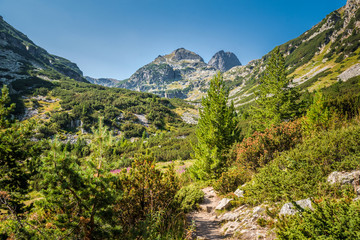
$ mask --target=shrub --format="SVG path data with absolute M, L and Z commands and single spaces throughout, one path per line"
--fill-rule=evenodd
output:
M 329 188 L 326 182 L 327 176 L 333 171 L 348 171 L 360 168 L 360 159 L 359 155 L 360 151 L 360 127 L 355 125 L 351 127 L 324 132 L 315 137 L 308 139 L 291 150 L 283 153 L 262 169 L 254 177 L 251 184 L 245 185 L 245 192 L 248 200 L 254 203 L 260 203 L 264 201 L 272 201 L 270 202 L 285 201 L 291 199 L 301 199 L 318 195 L 326 195 Z M 330 189 L 332 194 L 335 192 Z
M 360 235 L 360 201 L 353 202 L 349 201 L 343 200 L 338 202 L 334 201 L 324 201 L 319 204 L 313 202 L 314 207 L 314 211 L 306 210 L 298 214 L 280 219 L 277 225 L 277 229 L 278 239 L 282 240 L 293 239 L 359 239 Z
M 300 121 L 296 120 L 297 121 L 287 122 L 283 123 L 276 127 L 269 128 L 264 131 L 264 133 L 255 132 L 252 136 L 246 139 L 237 146 L 237 161 L 240 165 L 253 170 L 256 170 L 260 167 L 265 166 L 269 162 L 279 153 L 290 149 L 302 141 L 302 133 Z
M 180 189 L 177 193 L 175 197 L 175 201 L 179 202 L 180 207 L 184 212 L 188 212 L 197 208 L 199 203 L 203 200 L 204 196 L 204 192 L 198 187 L 194 185 L 190 185 Z
M 245 183 L 250 180 L 251 176 L 251 175 L 250 171 L 243 168 L 232 168 L 227 171 L 223 173 L 222 174 L 220 178 L 213 184 L 214 189 L 217 191 L 222 194 L 228 194 L 226 193 L 234 192 L 238 187 L 239 186 L 244 184 Z

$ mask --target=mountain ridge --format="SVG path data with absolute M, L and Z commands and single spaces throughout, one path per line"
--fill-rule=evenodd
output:
M 87 82 L 83 76 L 82 71 L 78 68 L 77 64 L 66 59 L 49 53 L 44 49 L 38 46 L 24 34 L 13 27 L 9 24 L 1 16 L 0 21 L 0 57 L 2 60 L 0 63 L 0 80 L 9 83 L 18 79 L 25 79 L 30 77 L 29 71 L 39 71 L 47 69 L 51 69 L 70 78 L 74 79 L 81 82 Z

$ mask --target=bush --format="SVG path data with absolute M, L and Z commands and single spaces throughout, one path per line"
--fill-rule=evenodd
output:
M 300 121 L 297 120 L 292 122 L 283 123 L 276 127 L 269 128 L 264 131 L 264 133 L 255 132 L 252 136 L 244 140 L 244 141 L 237 145 L 237 161 L 239 165 L 254 170 L 264 166 L 269 162 L 279 153 L 290 149 L 302 141 L 302 133 Z
M 332 201 L 324 201 L 319 204 L 313 203 L 315 211 L 307 210 L 298 214 L 280 219 L 277 225 L 277 229 L 278 239 L 282 240 L 293 239 L 359 239 L 360 235 L 360 201 L 352 202 L 350 201 L 343 200 L 338 202 Z
M 238 186 L 242 185 L 251 179 L 251 175 L 250 171 L 243 168 L 232 168 L 227 171 L 223 173 L 222 174 L 220 178 L 213 184 L 214 189 L 217 191 L 222 194 L 228 194 L 226 193 L 234 192 L 238 187 Z
M 180 189 L 177 193 L 175 197 L 175 201 L 179 204 L 181 209 L 185 212 L 189 212 L 197 208 L 199 203 L 203 200 L 204 196 L 204 192 L 198 187 L 194 185 L 190 185 Z
M 286 201 L 290 199 L 301 199 L 316 196 L 326 195 L 329 188 L 326 182 L 327 176 L 333 171 L 348 171 L 360 168 L 360 126 L 355 125 L 350 127 L 341 129 L 324 132 L 317 136 L 307 140 L 290 151 L 283 153 L 262 169 L 254 177 L 251 184 L 245 186 L 246 198 L 254 203 L 260 203 L 264 201 L 278 202 L 279 201 Z M 330 189 L 333 195 L 334 191 Z

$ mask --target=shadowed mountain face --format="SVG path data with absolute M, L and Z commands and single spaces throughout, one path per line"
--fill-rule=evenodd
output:
M 217 69 L 223 72 L 227 71 L 233 67 L 237 66 L 241 66 L 241 63 L 235 54 L 231 52 L 225 52 L 222 50 L 221 50 L 214 55 L 209 62 L 208 65 L 212 66 Z
M 39 71 L 45 69 L 54 71 L 76 80 L 76 81 L 87 82 L 83 76 L 82 71 L 78 68 L 76 64 L 64 58 L 50 54 L 42 48 L 36 45 L 25 35 L 14 28 L 0 17 L 0 72 L 0 81 L 7 83 L 10 83 L 19 79 L 25 79 L 29 77 L 29 71 Z

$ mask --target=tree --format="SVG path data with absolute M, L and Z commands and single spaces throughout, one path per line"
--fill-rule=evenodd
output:
M 9 90 L 7 86 L 5 85 L 4 85 L 1 91 L 0 104 L 0 128 L 3 128 L 9 125 L 9 123 L 7 119 L 9 115 L 13 110 L 15 108 L 15 104 L 13 103 L 9 105 L 9 104 L 11 100 L 9 96 Z
M 223 172 L 226 166 L 226 159 L 224 155 L 227 153 L 232 144 L 240 139 L 240 129 L 238 126 L 238 122 L 237 115 L 234 108 L 233 102 L 228 106 L 228 98 L 229 92 L 226 88 L 221 73 L 216 74 L 210 82 L 210 86 L 207 97 L 202 99 L 202 103 L 203 109 L 200 110 L 200 118 L 196 130 L 196 135 L 198 140 L 197 144 L 193 146 L 195 154 L 196 161 L 192 169 L 193 177 L 200 179 L 211 179 L 217 176 Z
M 111 208 L 119 197 L 119 193 L 112 187 L 116 181 L 116 177 L 110 172 L 111 168 L 109 163 L 105 157 L 106 150 L 112 146 L 113 140 L 111 133 L 103 124 L 102 119 L 100 119 L 99 128 L 93 130 L 90 147 L 91 154 L 86 159 L 80 159 L 65 148 L 62 145 L 58 140 L 52 141 L 50 150 L 43 158 L 43 165 L 41 169 L 43 177 L 42 185 L 45 199 L 44 206 L 45 211 L 51 215 L 46 224 L 53 226 L 53 230 L 49 230 L 50 234 L 68 236 L 78 239 L 93 239 L 101 237 L 111 238 L 110 232 L 116 231 L 117 227 L 113 224 L 113 214 Z M 65 229 L 60 232 L 59 229 Z
M 285 60 L 277 47 L 271 54 L 270 58 L 263 76 L 260 81 L 259 90 L 255 92 L 256 100 L 256 105 L 251 109 L 252 125 L 255 130 L 262 131 L 285 120 L 293 119 L 298 113 L 299 106 L 297 102 L 299 95 L 298 90 L 292 86 L 293 84 L 292 79 L 288 78 L 286 73 Z

